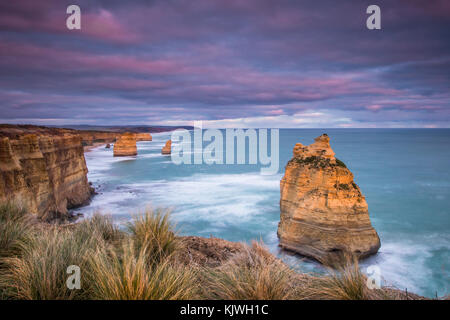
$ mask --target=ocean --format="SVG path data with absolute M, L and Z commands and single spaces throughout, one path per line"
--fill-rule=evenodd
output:
M 161 150 L 166 140 L 170 139 L 170 133 L 153 134 L 153 142 L 138 142 L 138 156 L 114 158 L 112 149 L 98 147 L 85 154 L 89 171 L 88 177 L 99 194 L 94 197 L 90 205 L 74 210 L 89 216 L 97 211 L 106 214 L 111 214 L 118 223 L 130 220 L 132 216 L 148 206 L 172 209 L 172 219 L 180 233 L 184 235 L 212 236 L 234 241 L 263 240 L 272 252 L 277 255 L 294 268 L 308 272 L 325 272 L 320 265 L 308 259 L 290 255 L 280 251 L 276 234 L 279 217 L 279 183 L 296 142 L 310 145 L 315 137 L 327 132 L 331 139 L 330 143 L 338 158 L 342 160 L 353 173 L 368 203 L 371 220 L 381 239 L 381 247 L 378 253 L 360 263 L 363 271 L 370 265 L 379 265 L 383 285 L 392 285 L 398 288 L 430 297 L 440 296 L 449 293 L 450 281 L 449 259 L 450 239 L 450 129 L 280 129 L 279 149 L 280 167 L 276 175 L 260 175 L 260 165 L 175 165 L 169 156 L 161 156 Z

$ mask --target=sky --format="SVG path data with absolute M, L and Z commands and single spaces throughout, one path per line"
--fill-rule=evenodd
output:
M 95 125 L 189 125 L 202 120 L 204 127 L 335 128 L 429 128 L 450 127 L 450 0 L 316 0 L 312 1 L 292 0 L 69 0 L 0 0 L 0 123 L 26 123 L 46 125 L 86 124 Z M 67 7 L 76 3 L 81 9 L 81 30 L 70 30 L 66 27 Z M 381 10 L 381 30 L 370 30 L 366 28 L 367 6 L 377 4 Z

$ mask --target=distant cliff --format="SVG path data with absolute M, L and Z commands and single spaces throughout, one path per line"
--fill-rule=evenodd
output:
M 320 261 L 327 261 L 332 260 L 345 253 L 351 253 L 360 257 L 364 257 L 377 252 L 380 246 L 380 240 L 370 221 L 367 203 L 358 186 L 353 179 L 353 175 L 344 163 L 334 157 L 334 153 L 329 144 L 329 138 L 326 134 L 315 139 L 314 143 L 308 146 L 304 146 L 299 142 L 294 149 L 294 156 L 287 164 L 284 176 L 281 181 L 281 194 L 280 207 L 281 213 L 278 234 L 280 241 L 280 246 Z
M 115 132 L 97 131 L 90 131 L 80 130 L 76 132 L 81 136 L 83 146 L 91 146 L 95 144 L 93 143 L 104 143 L 106 144 L 115 142 L 118 136 L 120 136 L 120 133 Z
M 152 137 L 150 133 L 137 133 L 136 136 L 136 141 L 152 141 Z
M 0 201 L 9 200 L 19 201 L 26 205 L 28 210 L 45 220 L 68 217 L 68 209 L 87 203 L 92 192 L 87 179 L 87 169 L 83 152 L 82 139 L 74 130 L 27 126 L 0 125 Z

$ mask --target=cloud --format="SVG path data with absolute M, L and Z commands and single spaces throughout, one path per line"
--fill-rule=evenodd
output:
M 378 5 L 382 8 L 382 31 L 370 31 L 365 28 L 365 2 L 344 1 L 296 2 L 284 0 L 172 1 L 158 1 L 78 0 L 82 13 L 82 31 L 70 31 L 65 27 L 66 9 L 60 0 L 39 1 L 24 0 L 0 3 L 0 120 L 42 123 L 55 121 L 79 123 L 120 124 L 159 124 L 199 120 L 207 121 L 211 124 L 262 125 L 307 126 L 446 126 L 449 121 L 450 55 L 450 12 L 448 2 L 439 0 L 398 2 L 380 0 Z M 304 112 L 321 114 L 316 118 L 307 117 Z

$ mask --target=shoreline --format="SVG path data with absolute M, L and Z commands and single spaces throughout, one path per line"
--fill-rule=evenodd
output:
M 101 142 L 96 142 L 98 143 L 94 143 L 91 145 L 87 146 L 83 146 L 83 151 L 84 153 L 89 152 L 95 148 L 102 146 L 100 145 L 105 145 L 105 146 L 109 143 Z

